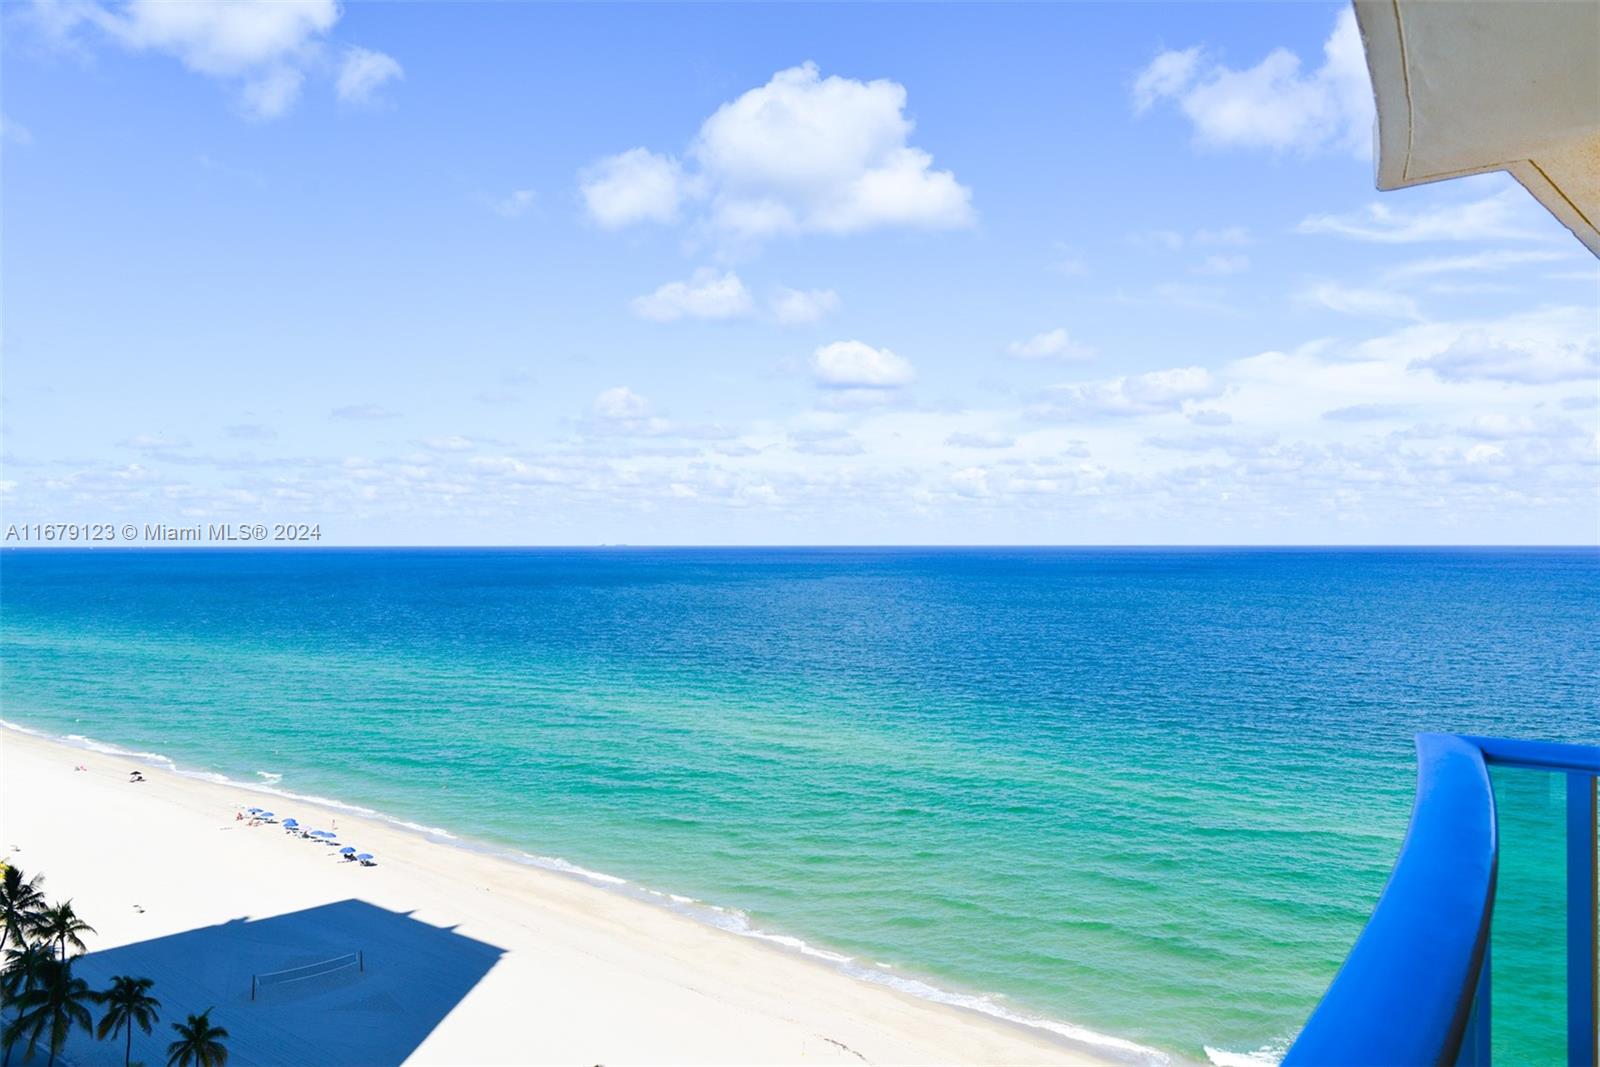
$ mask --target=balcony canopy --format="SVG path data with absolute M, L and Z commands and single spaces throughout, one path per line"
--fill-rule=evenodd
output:
M 1600 257 L 1600 20 L 1600 3 L 1582 0 L 1354 0 L 1377 103 L 1376 163 L 1378 188 L 1387 190 L 1488 171 L 1507 170 L 1594 253 Z

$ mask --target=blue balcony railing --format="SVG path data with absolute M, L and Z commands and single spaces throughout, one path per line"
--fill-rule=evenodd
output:
M 1393 872 L 1361 936 L 1284 1060 L 1284 1067 L 1356 1067 L 1360 1065 L 1426 1065 L 1478 1067 L 1489 1063 L 1491 1022 L 1489 932 L 1495 897 L 1499 849 L 1497 816 L 1489 766 L 1526 768 L 1566 775 L 1566 893 L 1567 1057 L 1570 1067 L 1597 1067 L 1597 873 L 1597 777 L 1600 773 L 1600 747 L 1441 734 L 1418 735 L 1418 786 L 1410 825 Z

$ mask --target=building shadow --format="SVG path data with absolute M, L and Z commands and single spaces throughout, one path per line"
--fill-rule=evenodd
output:
M 403 1063 L 497 963 L 504 949 L 360 900 L 352 899 L 267 918 L 240 919 L 81 956 L 73 969 L 95 989 L 106 988 L 115 974 L 154 979 L 152 994 L 161 1001 L 160 1021 L 151 1035 L 134 1032 L 132 1060 L 158 1065 L 167 1062 L 166 1046 L 176 1037 L 169 1024 L 211 1007 L 213 1024 L 228 1029 L 229 1065 L 382 1065 Z M 75 1066 L 122 1063 L 124 1038 L 96 1042 L 76 1033 L 66 1046 L 66 1060 Z M 257 983 L 254 976 L 323 964 Z M 358 956 L 354 966 L 325 963 L 349 954 Z

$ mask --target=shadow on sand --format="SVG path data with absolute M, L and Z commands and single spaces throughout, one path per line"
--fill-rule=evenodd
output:
M 212 1022 L 229 1030 L 230 1065 L 381 1065 L 402 1063 L 504 955 L 500 948 L 355 899 L 267 918 L 241 919 L 85 955 L 78 960 L 74 971 L 94 988 L 105 988 L 114 974 L 151 977 L 162 1005 L 161 1020 L 151 1035 L 134 1033 L 133 1060 L 164 1064 L 173 1022 L 212 1006 Z M 365 968 L 343 967 L 308 979 L 264 984 L 252 1001 L 252 976 L 325 961 L 349 953 L 359 953 Z M 122 1064 L 123 1041 L 94 1042 L 78 1034 L 67 1044 L 66 1059 L 74 1065 Z

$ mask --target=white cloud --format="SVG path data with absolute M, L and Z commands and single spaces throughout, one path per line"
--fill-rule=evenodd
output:
M 507 218 L 517 218 L 523 216 L 535 207 L 538 201 L 537 192 L 531 189 L 517 189 L 498 199 L 486 199 L 487 205 L 496 213 Z
M 170 449 L 187 447 L 188 442 L 183 439 L 164 434 L 138 434 L 119 442 L 124 446 L 143 451 L 160 451 Z
M 599 418 L 610 421 L 633 421 L 645 418 L 649 415 L 650 406 L 643 397 L 623 385 L 607 389 L 598 394 L 592 404 L 592 411 Z
M 10 116 L 0 113 L 0 140 L 8 141 L 16 145 L 25 147 L 33 143 L 33 136 L 30 130 Z
M 1370 242 L 1395 244 L 1440 241 L 1471 241 L 1501 239 L 1527 239 L 1541 236 L 1527 210 L 1533 200 L 1518 186 L 1509 186 L 1494 195 L 1464 203 L 1427 206 L 1411 212 L 1398 210 L 1383 202 L 1374 202 L 1362 211 L 1340 215 L 1330 214 L 1311 216 L 1299 223 L 1297 231 L 1304 234 L 1330 234 Z
M 1458 382 L 1481 380 L 1528 384 L 1548 384 L 1600 378 L 1600 342 L 1591 336 L 1587 342 L 1563 343 L 1559 341 L 1507 338 L 1485 329 L 1475 329 L 1467 332 L 1440 353 L 1414 361 L 1413 366 L 1431 371 L 1443 380 Z
M 1180 412 L 1189 402 L 1215 397 L 1223 393 L 1223 387 L 1207 369 L 1196 365 L 1084 383 L 1076 383 L 1053 387 L 1031 411 L 1035 417 L 1049 419 L 1071 419 L 1101 416 L 1126 417 Z
M 949 486 L 958 495 L 968 497 L 988 497 L 991 492 L 988 471 L 980 467 L 970 467 L 954 471 L 949 477 Z
M 374 101 L 377 90 L 388 81 L 403 78 L 403 69 L 397 61 L 387 54 L 359 47 L 350 47 L 346 51 L 340 65 L 336 83 L 338 97 L 346 103 L 368 104 Z
M 1161 52 L 1138 76 L 1132 88 L 1136 113 L 1143 113 L 1161 99 L 1178 96 L 1195 81 L 1202 55 L 1202 50 L 1198 45 L 1185 50 L 1168 50 Z
M 816 348 L 811 365 L 815 379 L 823 387 L 846 390 L 879 390 L 897 388 L 910 384 L 916 376 L 910 362 L 886 348 L 875 348 L 858 340 L 836 342 Z
M 1394 420 L 1409 416 L 1413 409 L 1409 404 L 1394 404 L 1365 403 L 1345 406 L 1324 411 L 1321 417 L 1326 420 L 1351 423 Z
M 790 433 L 791 446 L 794 451 L 808 454 L 838 456 L 857 456 L 866 453 L 866 448 L 858 439 L 847 432 L 827 430 L 810 430 Z
M 304 79 L 304 73 L 295 67 L 285 65 L 272 68 L 260 77 L 247 82 L 241 90 L 241 104 L 248 117 L 265 120 L 280 117 L 288 111 L 298 99 Z
M 690 176 L 678 160 L 640 147 L 597 163 L 579 177 L 590 216 L 608 228 L 643 221 L 672 222 L 685 198 L 703 202 L 702 223 L 724 238 L 751 241 L 782 233 L 821 232 L 843 234 L 884 226 L 957 227 L 971 224 L 970 192 L 950 172 L 933 170 L 931 155 L 906 143 L 914 124 L 905 116 L 906 88 L 888 80 L 862 82 L 835 76 L 824 78 L 813 63 L 777 72 L 768 83 L 722 105 L 702 126 L 687 154 L 697 168 Z
M 1043 360 L 1074 361 L 1091 359 L 1095 353 L 1091 347 L 1072 340 L 1064 328 L 1057 328 L 1036 335 L 1024 341 L 1013 342 L 1006 348 L 1011 356 L 1025 360 Z
M 841 300 L 834 290 L 797 290 L 781 286 L 773 296 L 770 303 L 771 314 L 780 324 L 793 325 L 815 322 L 837 310 Z
M 986 450 L 999 450 L 1012 447 L 1015 443 L 1014 438 L 1001 434 L 989 433 L 956 432 L 951 434 L 944 440 L 947 445 L 960 448 Z
M 1351 288 L 1334 283 L 1323 283 L 1311 287 L 1298 295 L 1302 303 L 1319 305 L 1344 314 L 1365 317 L 1387 317 L 1407 319 L 1421 319 L 1416 301 L 1411 297 L 1394 291 Z
M 664 284 L 653 292 L 632 301 L 631 308 L 637 316 L 659 322 L 671 322 L 681 318 L 726 319 L 750 314 L 752 306 L 750 295 L 737 275 L 732 271 L 719 275 L 716 271 L 706 268 L 697 271 L 689 281 L 680 281 Z
M 39 26 L 58 41 L 69 42 L 85 29 L 130 50 L 160 52 L 174 57 L 191 71 L 238 84 L 242 109 L 248 117 L 263 119 L 279 117 L 293 107 L 308 73 L 325 71 L 324 39 L 342 15 L 338 0 L 233 0 L 229 2 L 182 2 L 178 0 L 133 0 L 119 5 L 82 0 L 37 6 Z M 341 99 L 364 100 L 380 83 L 401 75 L 400 65 L 390 57 L 363 48 L 349 48 L 335 78 Z
M 1529 264 L 1564 260 L 1570 258 L 1567 254 L 1553 251 L 1522 250 L 1495 250 L 1466 255 L 1431 258 L 1404 263 L 1385 271 L 1384 278 L 1393 281 L 1435 276 L 1440 274 L 1492 272 Z
M 653 153 L 641 146 L 598 161 L 580 173 L 580 191 L 591 219 L 605 228 L 616 228 L 644 221 L 666 223 L 676 221 L 680 203 L 686 191 L 681 167 L 676 160 Z
M 1172 100 L 1193 124 L 1197 141 L 1205 146 L 1260 148 L 1308 153 L 1334 149 L 1362 157 L 1370 153 L 1374 106 L 1361 43 L 1352 10 L 1341 10 L 1323 48 L 1323 61 L 1315 71 L 1303 71 L 1301 58 L 1284 48 L 1275 49 L 1255 66 L 1240 71 L 1206 59 L 1201 48 L 1162 52 L 1137 76 L 1133 88 L 1135 111 L 1144 112 L 1161 100 Z
M 461 435 L 447 435 L 427 438 L 421 442 L 426 449 L 438 452 L 461 452 L 473 450 L 476 446 L 474 441 Z
M 290 58 L 310 41 L 328 31 L 341 16 L 336 0 L 259 0 L 229 3 L 184 3 L 167 0 L 134 0 L 116 9 L 90 4 L 74 6 L 78 15 L 133 49 L 153 49 L 174 55 L 193 71 L 216 76 L 237 75 Z

